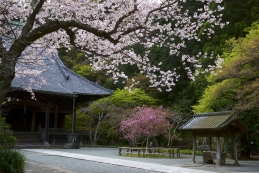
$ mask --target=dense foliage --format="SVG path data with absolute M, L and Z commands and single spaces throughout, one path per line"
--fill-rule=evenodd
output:
M 0 116 L 0 161 L 0 172 L 15 173 L 23 173 L 25 169 L 25 156 L 21 153 L 20 152 L 13 149 L 16 144 L 16 138 L 12 135 L 12 131 L 10 130 L 10 126 L 6 124 L 5 119 Z
M 5 118 L 0 117 L 0 142 L 1 140 L 0 145 L 0 150 L 7 150 L 13 148 L 16 144 L 16 138 L 12 135 L 12 131 L 10 129 L 10 125 L 6 124 L 5 119 Z

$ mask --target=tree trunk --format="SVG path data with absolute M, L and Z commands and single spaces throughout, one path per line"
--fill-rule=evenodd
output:
M 7 61 L 3 60 L 2 61 L 0 65 L 0 106 L 5 100 L 7 95 L 10 90 L 11 84 L 12 81 L 15 76 L 15 64 L 13 63 L 8 63 Z
M 246 135 L 248 134 L 242 134 L 240 142 L 241 142 L 241 146 L 245 147 L 243 149 L 242 151 L 241 149 L 240 158 L 243 159 L 249 159 L 250 157 L 250 148 L 248 147 L 249 145 L 249 140 L 248 142 L 247 137 Z
M 89 137 L 91 144 L 92 145 L 93 145 L 92 132 L 92 124 L 93 123 L 89 122 Z
M 19 41 L 13 44 L 8 52 L 3 46 L 1 42 L 0 45 L 0 114 L 1 112 L 1 106 L 2 104 L 5 100 L 7 95 L 10 90 L 11 86 L 11 83 L 15 76 L 15 67 L 18 60 L 21 55 L 21 54 L 26 47 L 26 45 L 20 44 L 19 45 Z M 2 41 L 1 37 L 0 40 L 1 41 Z M 10 50 L 11 49 L 13 49 L 13 51 Z

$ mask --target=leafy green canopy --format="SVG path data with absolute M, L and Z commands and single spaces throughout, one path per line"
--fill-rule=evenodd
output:
M 228 79 L 230 80 L 225 80 L 221 82 L 217 83 L 206 88 L 202 97 L 197 105 L 193 106 L 193 113 L 210 112 L 227 110 L 231 109 L 233 105 L 235 102 L 235 97 L 237 93 L 236 90 L 238 83 L 238 81 L 234 79 Z
M 256 21 L 251 27 L 246 30 L 250 32 L 248 33 L 245 38 L 241 38 L 237 40 L 232 39 L 228 41 L 228 46 L 225 50 L 223 54 L 224 61 L 222 64 L 223 69 L 219 69 L 214 73 L 213 73 L 208 77 L 208 81 L 213 84 L 207 88 L 199 102 L 196 106 L 193 106 L 194 112 L 215 111 L 227 110 L 234 108 L 244 110 L 250 108 L 257 107 L 258 105 L 259 93 L 258 89 L 259 83 L 259 71 L 258 73 L 259 65 L 259 25 Z
M 126 105 L 133 107 L 137 106 L 150 105 L 154 105 L 158 103 L 158 100 L 154 99 L 148 95 L 141 89 L 133 89 L 130 91 L 122 89 L 117 89 L 111 96 L 107 97 L 111 102 L 117 106 L 121 106 Z M 101 101 L 102 101 L 102 99 L 101 99 L 96 102 Z
M 216 55 L 221 54 L 224 49 L 226 40 L 227 40 L 234 37 L 235 38 L 244 37 L 247 33 L 248 32 L 244 29 L 250 26 L 251 26 L 251 24 L 259 19 L 259 0 L 241 0 L 229 1 L 225 0 L 225 2 L 222 20 L 225 22 L 229 22 L 228 26 L 227 24 L 223 29 L 215 29 L 216 34 L 212 37 L 212 41 L 208 39 L 205 43 L 203 50 L 205 52 L 211 53 L 213 51 Z

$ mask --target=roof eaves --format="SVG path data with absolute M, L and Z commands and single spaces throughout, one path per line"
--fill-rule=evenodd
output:
M 77 94 L 73 93 L 74 94 L 68 93 L 54 92 L 50 91 L 38 90 L 33 89 L 32 91 L 36 93 L 51 94 L 55 95 L 59 95 L 73 97 L 77 97 Z M 27 91 L 28 93 L 28 91 L 22 88 L 15 87 L 11 87 L 11 89 L 16 90 L 23 91 Z
M 192 115 L 195 117 L 204 116 L 215 116 L 226 115 L 230 115 L 231 113 L 231 111 L 224 111 L 220 112 L 212 112 L 200 113 Z
M 81 95 L 90 95 L 88 96 L 95 95 L 100 95 L 101 96 L 102 95 L 107 96 L 112 95 L 107 93 L 107 94 L 91 93 L 76 93 L 74 94 Z
M 55 53 L 54 55 L 51 56 L 54 56 L 54 60 L 60 71 L 64 78 L 67 80 L 69 79 L 69 75 L 67 74 L 66 73 L 64 69 L 65 66 L 64 65 L 62 61 L 59 62 L 58 60 L 60 60 Z

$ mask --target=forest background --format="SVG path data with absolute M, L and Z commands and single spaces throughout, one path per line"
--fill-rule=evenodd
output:
M 169 93 L 163 89 L 161 93 L 155 88 L 150 88 L 148 79 L 143 75 L 133 66 L 121 65 L 120 67 L 130 78 L 126 81 L 122 80 L 115 84 L 111 76 L 106 75 L 105 71 L 93 71 L 89 62 L 85 61 L 85 54 L 74 49 L 70 50 L 62 49 L 59 50 L 59 55 L 66 66 L 82 76 L 104 87 L 118 91 L 113 97 L 113 103 L 119 104 L 118 109 L 111 108 L 107 102 L 101 106 L 106 109 L 111 109 L 119 115 L 126 114 L 124 110 L 131 109 L 135 106 L 150 105 L 157 106 L 162 105 L 179 115 L 190 116 L 194 113 L 221 111 L 231 111 L 240 118 L 245 125 L 249 128 L 249 132 L 240 134 L 237 140 L 240 144 L 242 155 L 249 157 L 252 152 L 256 153 L 259 145 L 259 112 L 258 103 L 259 92 L 258 88 L 259 84 L 259 23 L 256 22 L 259 20 L 259 0 L 224 0 L 223 22 L 230 23 L 222 29 L 216 29 L 214 35 L 210 38 L 199 35 L 201 40 L 200 44 L 188 42 L 188 54 L 195 55 L 201 50 L 205 54 L 214 54 L 213 58 L 204 58 L 199 59 L 204 67 L 215 62 L 218 56 L 224 59 L 222 69 L 217 70 L 212 73 L 204 70 L 193 81 L 189 79 L 179 57 L 170 57 L 168 48 L 158 47 L 151 49 L 151 62 L 162 62 L 162 67 L 163 71 L 174 68 L 176 68 L 181 76 L 176 84 Z M 83 112 L 88 113 L 92 111 L 90 106 L 82 112 L 82 107 L 86 108 L 90 104 L 86 105 L 81 105 L 78 107 L 76 124 L 77 129 L 89 129 L 91 120 Z M 94 136 L 98 139 L 101 136 L 115 139 L 120 135 L 114 129 L 112 124 L 118 124 L 118 121 L 109 122 L 107 121 L 103 127 L 99 129 L 99 136 Z M 135 81 L 141 81 L 133 86 L 138 89 L 138 93 L 133 95 L 132 100 L 126 100 L 122 101 L 121 98 L 128 98 L 123 90 L 126 86 L 129 90 Z M 191 7 L 196 7 L 200 5 L 194 1 L 187 1 L 186 6 Z M 141 54 L 142 48 L 137 46 L 133 49 Z M 202 30 L 207 30 L 210 26 L 205 23 Z M 189 118 L 183 118 L 182 124 Z M 224 139 L 226 147 L 227 147 L 228 141 Z M 67 127 L 71 123 L 68 121 Z M 98 105 L 103 101 L 99 101 Z M 106 119 L 108 117 L 100 117 Z

